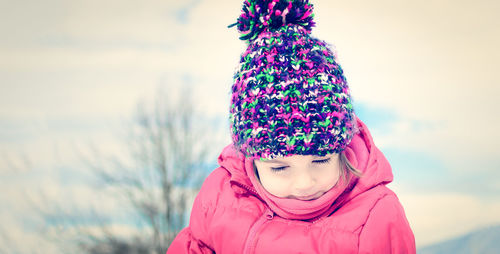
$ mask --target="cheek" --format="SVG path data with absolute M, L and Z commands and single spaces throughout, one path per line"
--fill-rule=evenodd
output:
M 289 195 L 288 190 L 288 183 L 284 180 L 279 177 L 275 176 L 271 174 L 262 174 L 264 175 L 260 175 L 260 181 L 265 190 L 271 194 L 278 197 L 285 197 Z
M 339 175 L 338 173 L 334 173 L 330 174 L 328 176 L 324 177 L 325 181 L 325 185 L 330 186 L 328 187 L 332 187 L 337 184 L 338 181 L 340 176 Z M 329 180 L 326 180 L 327 179 Z
M 318 174 L 315 176 L 316 180 L 317 187 L 322 190 L 327 190 L 335 186 L 339 180 L 340 176 L 338 168 L 332 168 L 331 166 L 318 171 Z
M 338 181 L 340 177 L 340 173 L 339 168 L 334 168 L 333 170 L 331 169 L 324 172 L 324 176 L 323 174 L 320 179 L 322 179 L 322 185 L 328 187 L 333 187 Z

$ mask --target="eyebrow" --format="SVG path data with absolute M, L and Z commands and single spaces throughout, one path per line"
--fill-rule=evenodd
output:
M 330 158 L 332 158 L 332 156 L 326 155 L 324 156 L 314 156 L 314 158 L 312 159 L 317 160 L 322 160 Z
M 264 163 L 285 163 L 287 162 L 278 159 L 274 159 L 272 160 L 267 160 L 261 161 Z

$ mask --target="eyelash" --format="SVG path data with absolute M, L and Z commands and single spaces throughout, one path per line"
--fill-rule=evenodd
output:
M 328 158 L 326 159 L 313 161 L 313 163 L 322 164 L 328 163 L 330 160 L 330 158 Z
M 330 160 L 330 158 L 326 158 L 328 159 L 318 160 L 313 161 L 313 163 L 318 164 L 325 164 L 329 162 Z M 284 166 L 286 167 L 272 167 L 271 170 L 275 172 L 279 172 L 284 170 L 288 167 Z
M 278 172 L 282 171 L 287 167 L 279 167 L 275 168 L 273 167 L 270 169 L 274 172 Z

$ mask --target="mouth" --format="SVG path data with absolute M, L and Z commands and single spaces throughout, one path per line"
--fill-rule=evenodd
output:
M 305 196 L 296 196 L 295 198 L 299 200 L 308 201 L 317 199 L 323 195 L 325 193 L 321 192 L 317 192 L 317 193 L 311 195 Z

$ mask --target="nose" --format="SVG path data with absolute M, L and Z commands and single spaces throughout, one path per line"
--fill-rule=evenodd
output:
M 308 172 L 304 172 L 304 173 L 297 175 L 295 180 L 294 183 L 294 188 L 296 191 L 297 195 L 303 196 L 308 195 L 312 195 L 311 190 L 313 190 L 316 183 L 316 181 L 315 177 Z

